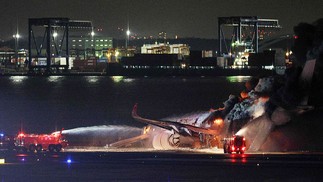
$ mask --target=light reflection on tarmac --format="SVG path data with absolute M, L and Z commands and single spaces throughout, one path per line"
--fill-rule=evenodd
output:
M 195 153 L 216 154 L 224 154 L 224 153 L 223 149 L 219 148 L 203 149 L 195 149 L 183 148 L 179 148 L 172 150 L 165 150 L 150 148 L 123 148 L 103 147 L 76 147 L 74 148 L 69 148 L 64 150 L 64 152 L 164 152 L 185 153 Z M 319 152 L 299 151 L 279 152 L 267 152 L 263 151 L 255 152 L 254 151 L 250 152 L 247 151 L 246 154 L 261 154 L 265 155 L 270 154 L 279 154 L 283 155 L 294 154 L 318 154 L 323 155 L 323 152 Z
M 181 152 L 185 153 L 189 152 L 198 153 L 211 153 L 209 154 L 216 153 L 223 153 L 223 149 L 216 149 L 218 148 L 210 149 L 198 149 L 180 148 L 172 150 L 163 150 L 151 148 L 121 148 L 103 147 L 79 147 L 77 148 L 70 148 L 63 150 L 66 152 L 173 152 L 171 151 L 180 153 Z
M 203 149 L 199 150 L 185 149 L 181 149 L 168 151 L 162 150 L 135 148 L 124 148 L 124 149 L 92 147 L 84 147 L 80 148 L 70 148 L 58 153 L 47 153 L 49 152 L 20 154 L 9 152 L 0 153 L 0 156 L 5 159 L 5 163 L 0 165 L 0 178 L 2 182 L 9 181 L 323 181 L 323 153 L 296 152 L 286 153 L 248 153 L 240 155 L 238 154 L 223 154 L 222 149 Z

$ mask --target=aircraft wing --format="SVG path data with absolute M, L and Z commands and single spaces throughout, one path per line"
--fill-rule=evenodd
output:
M 137 104 L 135 104 L 132 111 L 132 117 L 136 120 L 144 123 L 149 124 L 163 128 L 169 130 L 174 130 L 179 133 L 182 134 L 187 134 L 192 135 L 192 132 L 198 133 L 202 133 L 206 134 L 215 135 L 219 133 L 216 131 L 205 128 L 197 127 L 192 125 L 186 124 L 181 123 L 172 121 L 164 121 L 149 119 L 144 118 L 140 117 L 137 113 Z

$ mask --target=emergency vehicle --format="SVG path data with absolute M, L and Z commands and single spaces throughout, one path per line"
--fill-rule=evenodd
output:
M 223 145 L 224 153 L 237 153 L 243 154 L 245 152 L 246 148 L 246 141 L 245 137 L 236 135 L 232 136 L 234 137 L 226 138 L 224 138 L 224 143 Z
M 61 133 L 62 132 L 55 132 L 51 134 L 31 134 L 19 133 L 15 139 L 15 147 L 17 151 L 24 152 L 28 152 L 26 151 L 33 152 L 49 151 L 52 152 L 59 152 L 65 147 L 69 144 L 67 142 L 64 138 Z
M 9 151 L 13 150 L 15 146 L 14 143 L 14 137 L 12 136 L 5 135 L 4 133 L 0 133 L 0 150 L 9 150 Z

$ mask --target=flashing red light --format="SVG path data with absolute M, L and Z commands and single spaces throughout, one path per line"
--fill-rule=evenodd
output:
M 246 163 L 247 162 L 246 158 L 242 158 L 241 162 L 242 160 L 242 163 Z
M 242 151 L 245 151 L 246 147 L 242 147 Z
M 299 37 L 300 36 L 294 35 L 294 39 L 298 39 Z
M 233 152 L 235 149 L 235 147 L 233 146 L 231 148 Z
M 24 135 L 25 134 L 21 133 L 17 136 L 20 137 L 24 137 Z

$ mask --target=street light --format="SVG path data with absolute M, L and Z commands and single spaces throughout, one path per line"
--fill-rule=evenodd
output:
M 54 30 L 52 34 L 53 42 L 51 42 L 51 46 L 52 46 L 55 52 L 54 54 L 53 52 L 51 56 L 55 56 L 55 53 L 57 57 L 59 54 L 59 50 L 58 52 L 57 46 L 61 46 L 60 45 L 58 42 L 57 44 L 58 40 L 57 39 L 58 35 L 57 31 Z
M 20 36 L 17 32 L 17 34 L 15 34 L 14 33 L 13 38 L 20 38 Z
M 92 56 L 95 56 L 96 54 L 96 48 L 95 44 L 96 46 L 95 42 L 95 38 L 94 40 L 95 33 L 93 29 L 90 34 L 91 34 L 91 45 L 90 43 L 91 47 L 91 52 Z
M 129 29 L 126 31 L 127 38 L 126 43 L 126 49 L 128 49 L 129 39 L 129 37 L 131 33 Z
M 96 44 L 94 40 L 95 33 L 93 29 L 88 35 L 90 35 L 90 40 L 87 40 L 85 37 L 85 41 L 87 42 L 84 42 L 85 48 L 84 46 L 85 51 L 87 50 L 91 52 L 89 53 L 93 56 L 95 56 L 95 46 Z M 86 52 L 85 57 L 89 56 L 88 55 L 88 52 Z
M 55 31 L 53 34 L 54 40 L 58 35 L 58 33 Z
M 17 33 L 13 35 L 13 37 L 15 40 L 15 60 L 17 64 L 18 62 L 18 40 L 20 37 L 20 35 L 18 33 L 17 31 Z

